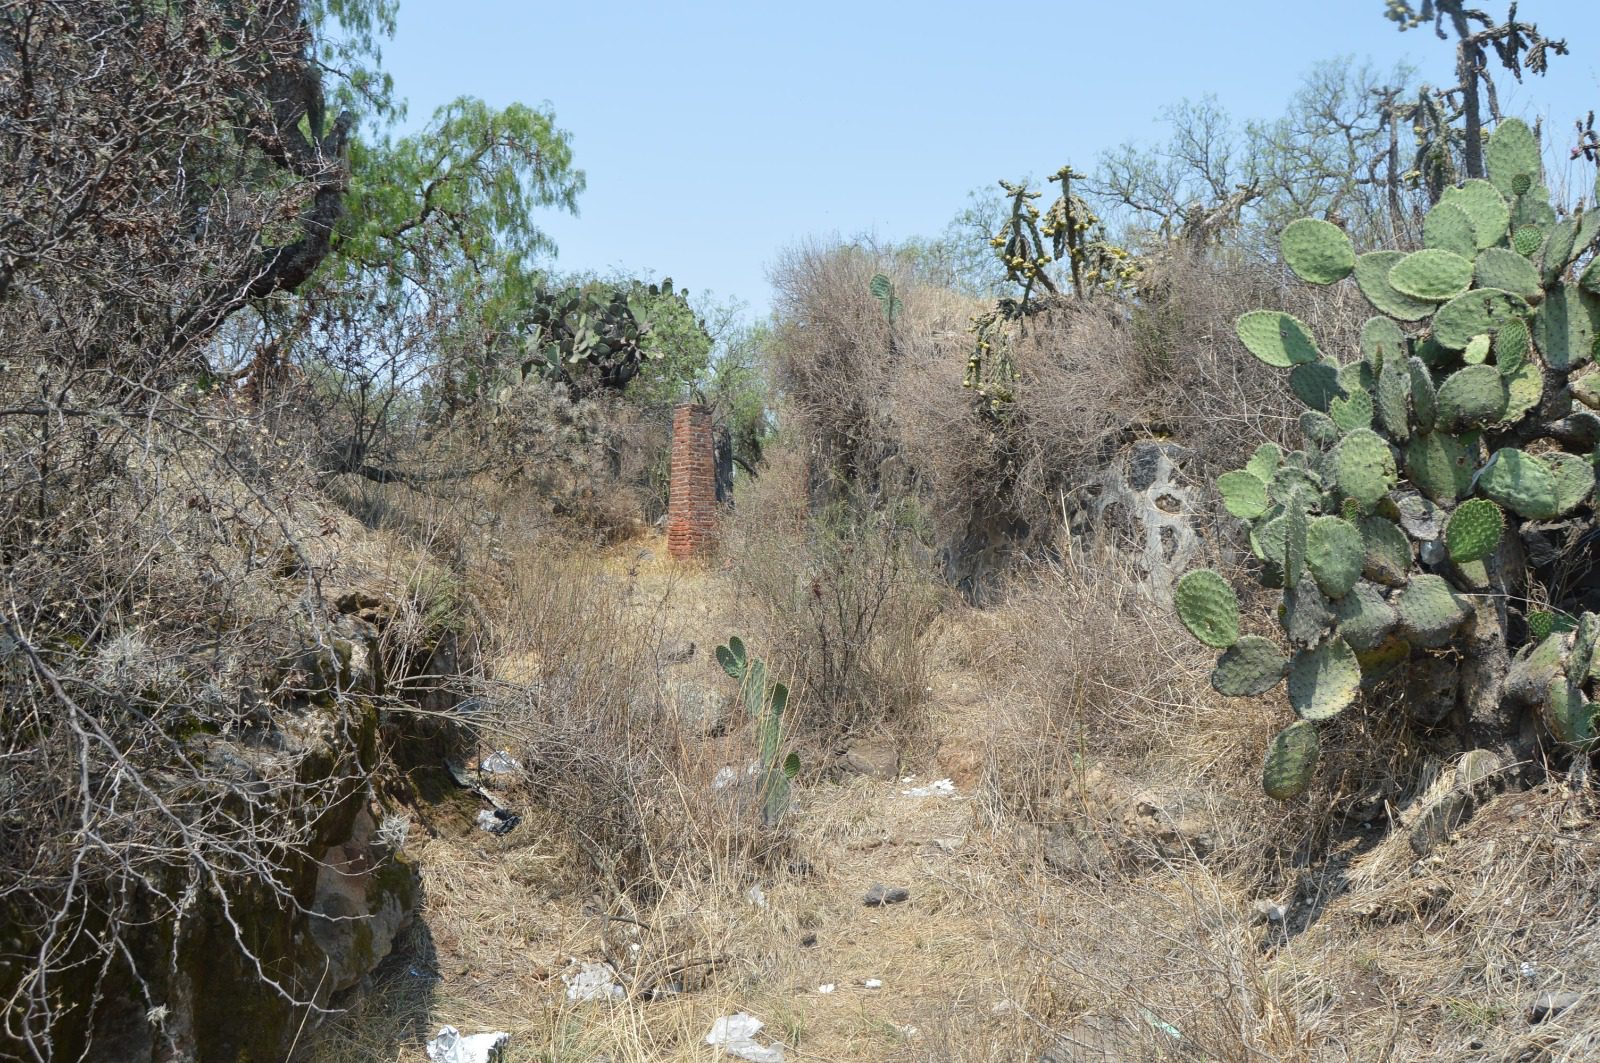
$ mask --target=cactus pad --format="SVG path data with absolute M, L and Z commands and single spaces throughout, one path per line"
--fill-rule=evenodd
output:
M 1559 742 L 1588 747 L 1596 738 L 1596 706 L 1590 702 L 1579 685 L 1571 682 L 1564 676 L 1557 676 L 1549 682 L 1545 701 L 1541 708 L 1541 715 L 1552 736 Z
M 1411 655 L 1411 645 L 1399 635 L 1393 635 L 1372 650 L 1357 652 L 1357 659 L 1362 671 L 1362 688 L 1369 688 L 1407 663 Z
M 1306 563 L 1319 589 L 1329 598 L 1338 599 L 1347 594 L 1360 578 L 1364 553 L 1361 533 L 1355 525 L 1335 516 L 1319 516 L 1308 522 Z
M 1298 582 L 1289 585 L 1285 591 L 1280 623 L 1289 641 L 1296 646 L 1307 647 L 1319 643 L 1334 621 L 1335 617 L 1331 604 L 1321 592 L 1309 572 L 1302 572 Z
M 1430 210 L 1424 219 L 1424 248 L 1449 251 L 1469 260 L 1474 256 L 1476 249 L 1476 238 L 1470 218 L 1464 210 L 1452 203 L 1441 201 Z
M 1307 790 L 1314 775 L 1319 752 L 1319 741 L 1315 724 L 1300 719 L 1275 735 L 1268 747 L 1263 772 L 1263 790 L 1273 800 L 1284 801 L 1297 797 Z
M 1308 218 L 1302 218 L 1288 225 L 1280 234 L 1280 244 L 1285 261 L 1298 276 L 1309 283 L 1324 285 L 1331 284 L 1349 275 L 1355 266 L 1355 254 L 1349 237 L 1338 227 L 1326 221 Z
M 1225 473 L 1217 478 L 1217 487 L 1225 507 L 1231 515 L 1244 519 L 1254 519 L 1263 515 L 1268 507 L 1266 484 L 1247 470 Z
M 1490 247 L 1479 252 L 1473 267 L 1473 284 L 1479 288 L 1491 288 L 1509 291 L 1526 299 L 1538 298 L 1542 292 L 1542 286 L 1538 272 L 1526 257 L 1509 248 L 1501 247 Z
M 1375 415 L 1375 405 L 1371 396 L 1366 390 L 1358 388 L 1353 390 L 1348 390 L 1346 395 L 1333 397 L 1328 404 L 1328 414 L 1342 431 L 1348 432 L 1360 429 L 1370 429 Z
M 1494 334 L 1493 347 L 1496 363 L 1503 376 L 1512 377 L 1528 360 L 1530 334 L 1527 324 L 1520 320 L 1512 320 L 1503 323 L 1500 329 Z
M 1334 451 L 1337 482 L 1341 493 L 1357 500 L 1366 510 L 1374 505 L 1396 484 L 1398 477 L 1394 457 L 1384 439 L 1369 429 L 1357 428 L 1343 438 Z
M 1277 311 L 1257 310 L 1242 314 L 1236 321 L 1236 331 L 1241 341 L 1252 354 L 1268 365 L 1280 368 L 1317 361 L 1320 355 L 1308 326 L 1291 315 Z
M 1586 458 L 1563 452 L 1551 452 L 1541 456 L 1540 460 L 1551 470 L 1555 481 L 1557 516 L 1567 513 L 1590 499 L 1595 487 L 1595 468 Z
M 1556 283 L 1572 259 L 1580 222 L 1568 217 L 1549 227 L 1537 258 L 1542 284 L 1550 286 Z
M 1511 247 L 1514 252 L 1526 258 L 1532 258 L 1542 247 L 1545 236 L 1543 228 L 1530 224 L 1524 224 L 1514 230 Z
M 1480 249 L 1491 247 L 1505 238 L 1510 219 L 1510 209 L 1505 197 L 1488 181 L 1480 179 L 1469 179 L 1460 186 L 1445 189 L 1440 202 L 1454 205 L 1467 215 L 1473 231 L 1475 246 Z
M 1542 170 L 1538 143 L 1530 127 L 1520 119 L 1506 118 L 1498 123 L 1484 146 L 1484 162 L 1491 182 L 1504 198 L 1508 199 L 1525 194 L 1531 186 L 1542 178 Z
M 1340 395 L 1337 366 L 1327 361 L 1295 365 L 1290 374 L 1290 387 L 1297 397 L 1311 409 L 1326 412 L 1331 401 Z
M 1504 517 L 1498 506 L 1490 500 L 1474 498 L 1463 502 L 1452 514 L 1446 528 L 1446 542 L 1451 560 L 1458 564 L 1482 560 L 1490 556 L 1499 544 L 1504 528 Z
M 1363 357 L 1374 373 L 1380 373 L 1382 366 L 1391 361 L 1403 361 L 1406 356 L 1405 347 L 1405 336 L 1393 320 L 1385 316 L 1375 316 L 1364 322 L 1360 335 L 1360 344 Z
M 1527 302 L 1513 293 L 1497 289 L 1475 289 L 1453 299 L 1438 310 L 1433 319 L 1433 339 L 1448 350 L 1463 350 L 1476 335 L 1495 332 L 1505 321 L 1526 317 L 1530 311 Z
M 1566 674 L 1572 683 L 1582 684 L 1592 676 L 1596 659 L 1596 649 L 1600 639 L 1600 616 L 1586 610 L 1578 619 L 1574 641 L 1566 662 Z
M 1462 353 L 1462 360 L 1468 365 L 1479 365 L 1485 363 L 1491 350 L 1492 337 L 1487 334 L 1481 334 L 1472 338 Z
M 1502 422 L 1509 423 L 1517 421 L 1539 405 L 1543 394 L 1543 374 L 1538 366 L 1532 362 L 1524 362 L 1520 367 L 1506 377 L 1508 400 Z
M 1470 606 L 1442 577 L 1430 574 L 1419 574 L 1414 576 L 1395 602 L 1403 632 L 1415 646 L 1434 647 L 1445 645 L 1471 614 Z
M 1533 320 L 1533 339 L 1550 367 L 1559 371 L 1575 369 L 1593 358 L 1596 334 L 1600 329 L 1600 299 L 1570 284 L 1560 284 L 1551 288 Z
M 1453 432 L 1483 427 L 1499 421 L 1504 414 L 1508 400 L 1506 385 L 1497 368 L 1489 365 L 1469 365 L 1445 379 L 1436 394 L 1435 430 Z
M 1307 441 L 1322 446 L 1329 446 L 1337 442 L 1343 432 L 1334 421 L 1322 411 L 1308 410 L 1301 414 L 1299 423 L 1302 434 Z
M 1457 437 L 1440 432 L 1414 434 L 1405 448 L 1405 468 L 1408 479 L 1429 498 L 1442 505 L 1450 505 L 1469 491 L 1474 470 L 1466 449 Z
M 1408 255 L 1393 266 L 1388 277 L 1390 285 L 1404 295 L 1419 300 L 1431 302 L 1445 302 L 1466 292 L 1471 285 L 1474 268 L 1472 261 L 1451 251 L 1438 249 L 1425 249 Z
M 1591 409 L 1600 409 L 1600 372 L 1591 372 L 1582 376 L 1569 380 L 1569 386 L 1574 397 Z
M 1246 635 L 1220 656 L 1211 675 L 1212 687 L 1227 697 L 1249 697 L 1264 694 L 1281 681 L 1288 667 L 1288 660 L 1275 643 L 1260 636 Z
M 1398 623 L 1398 614 L 1388 603 L 1375 585 L 1362 580 L 1334 606 L 1338 633 L 1355 651 L 1370 651 L 1380 646 Z
M 1391 438 L 1402 443 L 1410 436 L 1410 417 L 1411 377 L 1407 361 L 1399 357 L 1390 357 L 1383 362 L 1379 374 L 1376 401 L 1378 420 Z
M 1436 413 L 1436 388 L 1430 371 L 1420 358 L 1412 357 L 1407 363 L 1411 379 L 1410 389 L 1412 408 L 1418 427 L 1426 432 L 1433 429 Z
M 1244 471 L 1263 481 L 1269 481 L 1283 460 L 1283 452 L 1276 444 L 1268 442 L 1258 446 L 1247 463 Z
M 1407 582 L 1413 563 L 1411 542 L 1398 526 L 1385 518 L 1373 516 L 1362 519 L 1359 525 L 1364 546 L 1363 574 L 1367 579 L 1391 586 L 1400 586 Z
M 1476 489 L 1487 497 L 1524 518 L 1539 520 L 1554 517 L 1559 511 L 1556 479 L 1551 469 L 1540 460 L 1514 448 L 1503 448 L 1495 453 L 1477 475 Z
M 1436 304 L 1411 298 L 1399 292 L 1389 283 L 1388 276 L 1393 266 L 1406 256 L 1399 251 L 1374 251 L 1358 256 L 1354 271 L 1357 283 L 1363 294 L 1374 308 L 1394 319 L 1406 321 L 1416 321 L 1426 317 L 1436 309 Z
M 1335 716 L 1354 701 L 1360 688 L 1361 670 L 1353 649 L 1341 638 L 1334 637 L 1315 649 L 1299 651 L 1292 659 L 1288 676 L 1288 691 L 1291 707 L 1304 720 L 1325 720 Z
M 1239 639 L 1239 615 L 1238 600 L 1232 588 L 1222 576 L 1212 570 L 1202 569 L 1188 572 L 1177 584 L 1175 598 L 1178 614 L 1185 627 L 1202 643 L 1225 650 Z
M 744 678 L 748 661 L 746 649 L 741 639 L 736 636 L 730 638 L 726 645 L 719 645 L 714 652 L 719 663 L 730 677 L 740 681 Z

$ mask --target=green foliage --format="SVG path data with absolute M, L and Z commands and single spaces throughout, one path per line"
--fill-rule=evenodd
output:
M 782 756 L 782 719 L 788 705 L 789 691 L 784 683 L 768 683 L 768 670 L 764 661 L 751 655 L 740 638 L 734 636 L 715 650 L 716 659 L 730 677 L 740 682 L 741 695 L 758 732 L 760 773 L 760 805 L 763 824 L 774 826 L 789 808 L 792 789 L 791 784 L 801 768 L 797 753 Z
M 903 305 L 896 293 L 893 282 L 885 275 L 880 273 L 873 276 L 870 283 L 870 291 L 879 302 L 887 321 L 892 329 L 896 316 L 903 310 Z
M 1235 326 L 1242 344 L 1265 364 L 1288 371 L 1290 388 L 1309 409 L 1300 419 L 1308 450 L 1282 454 L 1278 449 L 1217 481 L 1227 511 L 1248 523 L 1262 583 L 1283 589 L 1282 632 L 1293 652 L 1287 659 L 1273 640 L 1238 633 L 1237 597 L 1217 573 L 1200 569 L 1179 580 L 1175 604 L 1182 623 L 1201 641 L 1222 650 L 1211 682 L 1230 697 L 1262 695 L 1286 675 L 1289 703 L 1302 720 L 1272 740 L 1263 779 L 1268 793 L 1281 799 L 1305 792 L 1317 756 L 1314 723 L 1336 716 L 1376 680 L 1413 657 L 1455 645 L 1474 617 L 1473 596 L 1498 586 L 1497 547 L 1528 523 L 1575 512 L 1593 500 L 1597 471 L 1582 434 L 1533 422 L 1548 376 L 1558 382 L 1594 357 L 1600 304 L 1582 284 L 1600 227 L 1553 217 L 1527 126 L 1506 120 L 1486 142 L 1489 178 L 1440 185 L 1421 251 L 1354 253 L 1338 228 L 1309 218 L 1288 226 L 1280 241 L 1287 266 L 1308 283 L 1329 284 L 1349 275 L 1380 315 L 1362 327 L 1359 357 L 1342 359 L 1323 352 L 1309 326 L 1288 314 L 1264 309 L 1242 314 Z M 1551 662 L 1519 664 L 1531 704 L 1556 740 L 1586 748 L 1594 741 L 1595 711 L 1589 694 L 1600 618 L 1584 614 L 1572 643 L 1539 640 L 1556 626 L 1535 613 L 1527 626 Z M 1600 404 L 1600 385 L 1578 376 L 1570 390 L 1582 402 Z M 1523 229 L 1540 235 L 1531 261 Z M 1547 440 L 1530 453 L 1521 443 Z

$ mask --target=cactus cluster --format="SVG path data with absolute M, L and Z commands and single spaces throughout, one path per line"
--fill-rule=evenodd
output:
M 1558 219 L 1542 181 L 1538 144 L 1526 124 L 1507 118 L 1484 145 L 1488 178 L 1446 188 L 1425 221 L 1423 250 L 1356 254 L 1347 235 L 1329 222 L 1307 219 L 1291 223 L 1280 236 L 1284 262 L 1302 281 L 1327 286 L 1349 277 L 1379 313 L 1362 328 L 1359 353 L 1343 359 L 1321 349 L 1309 325 L 1288 314 L 1260 309 L 1238 318 L 1238 338 L 1261 362 L 1288 371 L 1291 389 L 1307 407 L 1300 420 L 1305 449 L 1288 453 L 1270 443 L 1260 447 L 1245 468 L 1219 476 L 1217 486 L 1226 510 L 1250 524 L 1249 539 L 1264 585 L 1283 589 L 1282 641 L 1240 632 L 1238 600 L 1228 582 L 1211 570 L 1190 571 L 1176 586 L 1177 615 L 1197 640 L 1223 651 L 1211 676 L 1215 689 L 1227 696 L 1259 696 L 1286 680 L 1289 703 L 1300 719 L 1274 738 L 1265 757 L 1264 789 L 1276 799 L 1294 797 L 1310 785 L 1318 755 L 1317 723 L 1337 715 L 1382 678 L 1423 655 L 1447 658 L 1476 624 L 1504 623 L 1506 566 L 1522 563 L 1517 539 L 1524 527 L 1584 512 L 1595 494 L 1600 416 L 1600 375 L 1590 364 L 1600 352 L 1599 209 Z M 1593 689 L 1600 618 L 1586 612 L 1563 630 L 1528 616 L 1529 641 L 1513 658 L 1503 687 L 1506 702 L 1533 708 L 1555 740 L 1587 749 L 1597 733 Z
M 525 345 L 535 364 L 540 365 L 545 375 L 575 381 L 591 373 L 601 386 L 619 390 L 636 376 L 643 362 L 656 356 L 648 342 L 651 326 L 644 296 L 684 298 L 673 291 L 670 277 L 660 283 L 629 290 L 601 282 L 537 292 L 527 324 L 530 330 Z
M 767 665 L 759 658 L 749 655 L 741 639 L 734 635 L 727 644 L 716 647 L 716 658 L 728 675 L 740 683 L 743 700 L 759 731 L 761 778 L 760 787 L 762 820 L 768 826 L 775 825 L 790 805 L 791 784 L 801 767 L 798 755 L 792 752 L 780 760 L 782 716 L 787 706 L 789 692 L 786 684 L 774 682 L 769 687 Z

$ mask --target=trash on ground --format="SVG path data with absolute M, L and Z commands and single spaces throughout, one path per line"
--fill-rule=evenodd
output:
M 482 759 L 479 764 L 479 772 L 492 775 L 513 774 L 522 771 L 522 764 L 506 750 L 499 750 Z
M 499 1056 L 501 1050 L 509 1040 L 509 1034 L 504 1032 L 490 1032 L 462 1035 L 453 1026 L 442 1026 L 437 1035 L 426 1044 L 427 1058 L 434 1063 L 490 1063 Z
M 721 1047 L 726 1053 L 753 1063 L 784 1063 L 785 1055 L 781 1045 L 763 1046 L 754 1039 L 764 1025 L 762 1021 L 746 1013 L 740 1013 L 716 1019 L 705 1041 L 709 1045 Z
M 501 808 L 496 808 L 492 810 L 481 810 L 477 817 L 477 824 L 479 828 L 496 835 L 502 835 L 507 834 L 518 826 L 522 820 L 521 816 Z
M 948 778 L 944 778 L 925 785 L 901 790 L 901 795 L 915 798 L 930 797 L 952 797 L 957 796 L 958 792 L 952 780 Z M 901 781 L 910 781 L 909 777 Z
M 863 984 L 866 989 L 877 989 L 881 988 L 883 984 L 880 979 L 870 978 L 865 980 Z
M 818 986 L 817 992 L 821 994 L 830 994 L 834 992 L 836 988 L 836 985 L 832 983 L 825 983 Z
M 576 970 L 570 968 L 560 976 L 567 987 L 566 996 L 571 1001 L 589 1001 L 622 998 L 626 993 L 616 979 L 616 972 L 609 964 L 602 962 L 584 962 L 575 964 Z
M 768 905 L 767 899 L 764 892 L 759 885 L 752 885 L 747 892 L 747 898 L 751 904 L 760 909 L 766 909 Z
M 469 789 L 475 787 L 475 782 L 463 766 L 451 760 L 445 759 L 444 764 L 453 781 L 460 787 Z

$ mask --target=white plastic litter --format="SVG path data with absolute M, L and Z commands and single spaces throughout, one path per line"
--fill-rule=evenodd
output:
M 872 978 L 870 979 L 866 979 L 863 984 L 866 989 L 877 989 L 881 988 L 883 984 L 880 979 Z
M 522 770 L 522 764 L 506 750 L 499 750 L 480 760 L 479 769 L 481 773 L 495 775 L 516 773 Z
M 755 1063 L 784 1063 L 785 1055 L 781 1045 L 763 1046 L 755 1040 L 755 1035 L 762 1029 L 764 1022 L 743 1012 L 718 1018 L 706 1038 L 706 1044 L 720 1047 L 728 1054 Z
M 765 909 L 768 905 L 767 899 L 764 892 L 759 885 L 753 885 L 747 892 L 747 898 L 751 904 L 760 909 Z
M 622 998 L 625 994 L 623 987 L 617 983 L 614 969 L 609 964 L 601 962 L 582 962 L 562 974 L 562 980 L 567 986 L 566 997 L 573 1001 L 590 1001 Z
M 436 1037 L 426 1043 L 426 1053 L 429 1060 L 435 1063 L 489 1063 L 499 1055 L 499 1050 L 509 1042 L 509 1034 L 504 1032 L 492 1032 L 462 1035 L 453 1027 L 447 1025 L 441 1027 Z
M 925 797 L 953 797 L 958 795 L 955 785 L 951 779 L 945 778 L 925 785 L 901 790 L 903 796 L 920 798 Z
M 722 790 L 735 782 L 738 776 L 737 770 L 730 766 L 725 766 L 716 773 L 711 783 L 712 790 Z
M 830 994 L 834 992 L 836 988 L 836 985 L 832 983 L 825 983 L 818 986 L 817 992 L 821 994 Z

